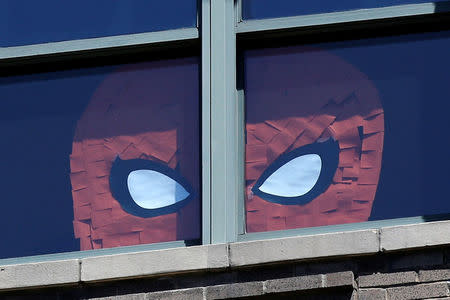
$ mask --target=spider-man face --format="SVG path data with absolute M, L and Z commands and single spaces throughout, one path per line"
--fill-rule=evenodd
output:
M 370 215 L 380 173 L 384 127 L 383 111 L 376 89 L 367 77 L 344 60 L 323 51 L 301 48 L 248 51 L 246 63 L 246 219 L 248 232 L 275 230 L 366 221 Z M 200 234 L 198 154 L 198 110 L 197 71 L 191 60 L 184 60 L 182 64 L 152 63 L 138 64 L 122 68 L 110 75 L 97 90 L 78 123 L 71 158 L 71 164 L 75 219 L 74 224 L 76 236 L 80 238 L 82 249 L 109 247 L 198 238 Z
M 200 235 L 199 164 L 198 76 L 196 58 L 134 64 L 119 68 L 107 77 L 97 89 L 77 124 L 71 155 L 71 178 L 74 206 L 74 229 L 82 250 L 180 240 L 197 239 Z
M 381 166 L 384 129 L 384 116 L 377 89 L 365 75 L 344 60 L 326 51 L 303 47 L 292 47 L 266 50 L 250 50 L 246 52 L 246 146 L 246 224 L 248 232 L 267 231 L 367 221 L 370 215 L 377 188 Z

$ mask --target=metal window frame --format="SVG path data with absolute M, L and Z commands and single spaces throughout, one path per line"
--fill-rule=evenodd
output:
M 241 112 L 238 108 L 236 92 L 236 45 L 235 22 L 235 0 L 211 0 L 211 75 L 210 79 L 211 89 L 211 230 L 211 243 L 221 243 L 235 241 L 237 237 L 238 220 L 235 216 L 238 212 L 239 182 L 239 167 L 238 162 L 240 158 L 238 135 L 242 131 L 238 123 Z
M 450 10 L 450 1 L 443 1 L 441 2 L 431 2 L 419 4 L 409 4 L 375 8 L 359 9 L 344 11 L 306 15 L 290 17 L 286 17 L 262 19 L 242 20 L 238 23 L 237 30 L 238 34 L 244 33 L 273 30 L 288 29 L 305 27 L 326 25 L 365 21 L 373 21 L 394 18 L 417 16 L 423 16 L 435 14 L 441 10 Z
M 212 215 L 211 210 L 211 127 L 211 7 L 210 0 L 201 0 L 201 19 L 200 23 L 201 33 L 201 88 L 201 104 L 202 110 L 201 114 L 202 140 L 202 224 L 202 244 L 211 244 L 211 219 Z
M 118 49 L 135 46 L 150 46 L 156 44 L 191 40 L 200 38 L 197 28 L 184 28 L 182 29 L 177 29 L 137 34 L 123 35 L 95 38 L 74 40 L 22 46 L 4 47 L 0 47 L 0 62 L 13 59 L 38 58 L 45 56 L 56 55 L 72 55 L 75 53 L 84 51 L 105 50 Z

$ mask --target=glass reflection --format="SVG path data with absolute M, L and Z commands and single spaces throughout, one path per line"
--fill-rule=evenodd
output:
M 447 50 L 450 45 L 450 32 L 445 32 L 335 43 L 244 51 L 246 110 L 246 220 L 247 232 L 268 231 L 427 215 L 450 213 L 450 202 L 441 200 L 446 196 L 445 185 L 450 179 L 447 169 L 450 165 L 446 128 L 450 128 L 450 120 L 447 116 L 450 96 Z M 255 192 L 255 187 L 274 162 L 295 149 L 323 142 L 332 139 L 339 143 L 339 161 L 331 184 L 307 203 L 272 201 Z M 294 175 L 286 173 L 285 186 L 292 183 Z
M 200 233 L 199 162 L 198 73 L 198 58 L 183 58 L 121 65 L 0 78 L 0 96 L 2 107 L 0 118 L 3 146 L 0 150 L 3 172 L 0 183 L 3 195 L 0 208 L 5 214 L 0 220 L 0 226 L 3 239 L 0 258 L 14 257 L 181 240 L 199 239 Z M 125 189 L 130 196 L 127 180 L 133 170 L 146 169 L 150 165 L 155 170 L 177 183 L 175 188 L 158 188 L 159 193 L 165 191 L 164 199 L 179 198 L 181 186 L 189 196 L 173 205 L 183 204 L 168 210 L 158 206 L 160 198 L 139 208 L 148 215 L 140 215 L 128 210 L 114 190 Z M 116 181 L 111 174 L 112 167 L 119 158 L 124 162 L 136 161 L 143 162 Z M 141 190 L 150 189 L 155 194 L 154 182 L 134 180 L 133 188 Z
M 270 0 L 242 0 L 242 16 L 244 20 L 249 19 L 258 19 L 282 17 L 323 13 L 360 9 L 383 7 L 408 4 L 414 4 L 432 2 L 425 0 L 389 0 L 385 1 L 367 0 L 353 0 L 337 1 L 331 0 L 311 1 L 284 0 L 281 2 Z M 439 2 L 444 2 L 444 0 L 431 1 L 437 3 L 435 8 L 439 11 L 440 7 Z
M 0 5 L 0 47 L 16 46 L 61 41 L 138 33 L 196 26 L 196 0 L 174 0 L 158 1 L 136 0 L 129 1 L 109 0 L 99 0 L 91 1 L 87 0 L 75 1 L 44 0 L 38 1 L 15 0 L 1 0 Z

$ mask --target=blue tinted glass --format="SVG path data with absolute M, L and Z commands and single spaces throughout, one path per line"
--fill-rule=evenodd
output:
M 447 186 L 450 181 L 450 141 L 448 137 L 450 102 L 450 80 L 448 52 L 450 45 L 450 32 L 435 33 L 291 47 L 249 50 L 245 51 L 246 137 L 246 212 L 248 232 L 266 231 L 438 214 L 450 214 L 450 203 L 447 199 Z
M 266 0 L 242 0 L 242 13 L 243 19 L 258 19 L 282 17 L 322 13 L 369 8 L 383 7 L 406 4 L 413 4 L 431 2 L 425 0 L 389 0 L 385 1 L 367 0 L 350 0 L 336 1 L 332 0 L 312 1 L 284 0 L 282 1 Z M 446 0 L 437 0 L 432 2 L 441 2 Z
M 95 249 L 181 240 L 194 240 L 200 237 L 199 159 L 198 76 L 198 58 L 184 58 L 131 64 L 0 78 L 0 133 L 2 140 L 0 159 L 3 172 L 0 177 L 0 189 L 2 190 L 0 228 L 2 239 L 0 258 L 14 257 L 70 251 Z
M 0 0 L 0 47 L 15 46 L 60 41 L 127 34 L 196 26 L 196 0 L 174 0 L 158 1 L 138 0 L 91 0 L 71 1 L 45 0 L 39 1 L 15 0 Z

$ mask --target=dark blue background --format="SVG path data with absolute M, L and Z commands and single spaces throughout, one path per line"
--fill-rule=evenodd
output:
M 415 34 L 382 38 L 376 38 L 309 45 L 305 48 L 296 46 L 289 52 L 288 57 L 307 55 L 315 48 L 335 54 L 365 74 L 378 90 L 385 114 L 385 133 L 381 174 L 370 220 L 379 220 L 450 213 L 449 187 L 450 179 L 450 62 L 449 56 L 450 42 L 450 31 L 437 33 Z M 261 63 L 287 64 L 289 58 L 283 59 L 279 56 L 287 52 L 285 48 L 268 50 L 250 50 L 244 55 L 248 60 L 245 65 L 252 64 L 252 68 Z M 264 80 L 268 82 L 266 88 L 275 94 L 284 91 L 283 80 L 289 87 L 300 70 L 292 68 L 281 74 L 272 74 L 275 80 L 271 84 L 268 75 L 263 79 L 245 76 L 247 86 L 259 86 L 248 81 L 255 80 Z M 265 120 L 277 112 L 267 112 L 267 115 L 261 115 L 261 120 Z M 299 115 L 302 111 L 293 111 L 287 112 L 280 110 L 283 114 L 294 114 Z M 342 77 L 346 77 L 346 70 L 342 69 Z M 253 113 L 252 118 L 253 122 L 256 117 Z M 298 95 L 298 99 L 302 99 L 302 95 Z M 331 70 L 334 75 L 337 70 Z
M 196 26 L 197 10 L 196 0 L 166 0 L 162 1 L 144 0 L 81 0 L 77 1 L 43 0 L 36 1 L 22 0 L 0 0 L 0 47 L 13 46 L 78 39 L 118 35 Z
M 0 220 L 0 259 L 6 258 L 75 251 L 80 249 L 79 240 L 75 239 L 72 223 L 74 219 L 70 174 L 70 157 L 74 135 L 77 124 L 100 85 L 105 93 L 105 79 L 110 77 L 127 79 L 128 70 L 139 70 L 144 67 L 150 70 L 142 82 L 162 82 L 163 86 L 157 84 L 155 89 L 150 89 L 155 97 L 162 96 L 168 91 L 164 87 L 170 86 L 175 92 L 168 97 L 179 96 L 178 86 L 180 91 L 192 84 L 193 91 L 197 91 L 198 78 L 196 76 L 180 85 L 180 78 L 185 79 L 187 75 L 197 74 L 199 57 L 185 58 L 172 58 L 169 54 L 167 60 L 163 58 L 145 63 L 140 60 L 134 67 L 121 65 L 94 67 L 88 62 L 83 62 L 84 68 L 6 77 L 0 77 L 0 135 L 1 139 L 0 156 L 0 188 L 1 192 L 0 209 L 2 213 Z M 197 104 L 190 105 L 194 110 L 184 110 L 183 120 L 188 127 L 184 133 L 194 141 L 178 158 L 184 157 L 183 163 L 178 162 L 178 166 L 187 170 L 183 174 L 193 186 L 194 191 L 199 191 L 198 163 L 199 155 Z M 191 228 L 200 228 L 200 213 L 191 204 L 191 211 L 187 210 L 176 217 L 192 227 L 188 229 L 177 227 L 177 236 L 185 237 L 189 234 L 197 234 L 193 238 L 197 237 L 198 231 L 191 233 Z M 116 128 L 115 134 L 136 134 L 130 129 Z M 56 64 L 41 67 L 58 67 Z M 164 125 L 154 130 L 164 130 Z M 26 71 L 34 71 L 31 65 Z M 179 98 L 183 103 L 187 99 Z M 130 112 L 137 108 L 130 107 Z
M 113 67 L 103 67 L 90 69 L 59 72 L 4 78 L 0 78 L 0 135 L 1 141 L 0 156 L 1 166 L 0 185 L 1 193 L 0 210 L 2 214 L 0 221 L 0 258 L 25 256 L 79 250 L 79 242 L 74 237 L 72 224 L 73 216 L 71 188 L 69 175 L 70 171 L 69 155 L 72 151 L 72 142 L 76 124 L 95 90 L 105 76 L 112 71 Z
M 450 180 L 450 72 L 450 60 L 448 54 L 450 47 L 450 32 L 410 35 L 398 37 L 382 38 L 328 45 L 328 49 L 352 64 L 368 76 L 378 89 L 385 113 L 385 136 L 381 176 L 378 189 L 371 216 L 372 220 L 450 213 L 450 202 L 448 198 L 448 187 Z
M 279 1 L 273 0 L 243 0 L 242 5 L 243 9 L 242 14 L 243 19 L 259 19 L 311 14 L 331 12 L 357 9 L 383 7 L 406 4 L 410 4 L 430 2 L 438 2 L 443 0 L 428 1 L 424 0 L 350 0 L 323 0 L 313 1 L 291 0 L 283 0 Z

